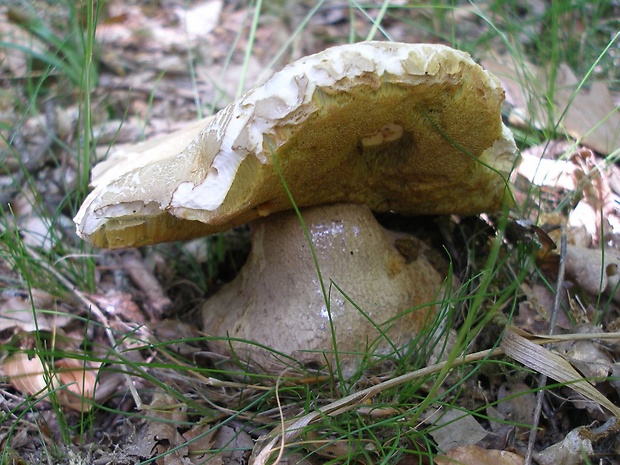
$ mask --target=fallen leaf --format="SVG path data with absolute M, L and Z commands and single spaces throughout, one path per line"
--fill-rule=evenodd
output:
M 450 451 L 443 456 L 439 456 L 434 459 L 435 464 L 440 465 L 523 465 L 525 462 L 524 458 L 512 452 L 496 450 L 487 450 L 474 445 L 467 445 Z
M 189 454 L 193 461 L 197 463 L 205 463 L 205 456 L 213 449 L 214 443 L 214 437 L 217 431 L 211 424 L 202 422 L 195 425 L 190 429 L 182 434 L 183 438 L 187 442 L 189 450 Z M 217 462 L 213 461 L 208 461 L 209 464 L 216 465 Z
M 566 251 L 566 270 L 568 275 L 574 279 L 577 284 L 592 295 L 597 296 L 602 293 L 613 296 L 615 301 L 620 302 L 620 292 L 618 292 L 618 284 L 620 281 L 620 251 L 611 248 L 597 249 L 590 249 L 578 246 L 574 246 L 569 244 Z
M 542 346 L 536 344 L 521 335 L 517 334 L 516 329 L 507 328 L 502 339 L 500 346 L 506 355 L 512 358 L 525 366 L 554 380 L 568 385 L 575 391 L 609 410 L 615 416 L 620 416 L 620 407 L 617 406 L 600 392 L 587 380 L 562 356 Z
M 45 369 L 43 363 L 40 358 L 36 355 L 31 358 L 25 353 L 16 353 L 5 358 L 3 364 L 3 370 L 9 381 L 18 391 L 31 396 L 37 395 L 57 387 L 58 382 L 49 371 Z
M 495 407 L 491 405 L 486 407 L 486 414 L 492 434 L 490 434 L 482 441 L 476 444 L 486 449 L 490 449 L 503 450 L 514 441 L 515 431 L 516 427 L 506 421 L 504 415 Z
M 160 464 L 174 464 L 191 463 L 188 458 L 189 452 L 188 448 L 182 435 L 179 430 L 179 426 L 187 423 L 186 405 L 178 403 L 178 400 L 161 390 L 157 390 L 154 394 L 150 405 L 146 406 L 145 414 L 148 418 L 148 437 L 152 444 L 152 457 L 156 455 L 161 455 L 160 459 L 155 463 Z
M 606 236 L 618 230 L 619 218 L 617 196 L 613 191 L 611 181 L 615 172 L 613 163 L 598 157 L 589 149 L 575 149 L 574 145 L 555 143 L 551 145 L 542 144 L 523 151 L 517 173 L 529 182 L 525 184 L 529 190 L 532 184 L 557 190 L 561 189 L 567 191 L 573 197 L 572 202 L 576 206 L 569 211 L 567 223 L 570 229 L 571 242 L 588 246 L 593 243 L 600 243 L 601 235 Z
M 0 298 L 0 332 L 9 329 L 16 331 L 30 332 L 39 331 L 50 331 L 54 328 L 52 323 L 45 314 L 33 307 L 29 299 L 18 295 L 7 295 L 3 294 Z
M 613 163 L 597 158 L 590 149 L 580 149 L 571 157 L 571 161 L 580 167 L 574 173 L 577 189 L 577 193 L 581 198 L 575 208 L 569 213 L 568 222 L 569 228 L 574 231 L 585 230 L 589 239 L 588 245 L 601 242 L 601 235 L 606 236 L 615 231 L 614 226 L 618 219 L 618 202 L 611 186 L 610 179 Z
M 523 330 L 533 334 L 544 333 L 548 332 L 551 313 L 554 305 L 554 295 L 546 286 L 539 284 L 534 284 L 530 287 L 527 283 L 522 283 L 520 288 L 526 299 L 519 303 L 519 311 L 514 320 L 513 324 Z M 565 312 L 560 312 L 557 319 L 556 326 L 565 329 L 569 329 L 573 327 Z M 568 305 L 568 297 L 564 292 L 560 297 L 560 301 L 562 305 Z
M 507 56 L 493 54 L 482 60 L 484 67 L 497 76 L 506 90 L 507 102 L 513 106 L 518 118 L 511 121 L 542 128 L 555 128 L 557 119 L 562 118 L 559 127 L 582 144 L 590 147 L 604 155 L 610 154 L 620 146 L 620 114 L 606 85 L 601 82 L 592 82 L 588 89 L 574 74 L 568 65 L 560 63 L 556 75 L 556 81 L 551 85 L 547 81 L 545 70 L 523 60 L 516 60 Z M 548 89 L 553 89 L 554 105 L 555 114 L 550 114 L 549 105 L 547 101 Z
M 239 428 L 234 428 L 227 425 L 220 425 L 215 436 L 213 447 L 209 456 L 209 463 L 213 460 L 221 461 L 225 464 L 239 464 L 246 463 L 254 446 L 254 442 L 248 433 Z
M 432 409 L 425 417 L 425 423 L 433 425 L 430 433 L 440 449 L 446 451 L 458 448 L 464 445 L 468 445 L 475 444 L 487 436 L 488 432 L 476 421 L 472 415 L 457 409 L 448 409 L 444 411 L 437 409 Z
M 568 465 L 579 465 L 584 463 L 583 455 L 591 456 L 593 452 L 592 442 L 588 439 L 589 431 L 584 427 L 580 427 L 573 430 L 560 442 L 553 445 L 541 452 L 533 456 L 540 465 L 553 465 L 557 464 Z
M 122 255 L 123 268 L 127 271 L 133 281 L 144 293 L 145 306 L 152 320 L 160 320 L 164 314 L 171 306 L 171 301 L 167 296 L 161 284 L 152 271 L 145 266 L 144 259 L 137 253 L 128 252 Z
M 531 388 L 523 383 L 503 383 L 499 388 L 497 397 L 498 401 L 497 410 L 503 415 L 504 419 L 509 421 L 528 425 L 532 423 L 533 419 L 533 414 L 536 404 L 536 397 Z
M 92 408 L 97 378 L 95 372 L 86 364 L 82 361 L 75 359 L 60 359 L 55 362 L 56 371 L 56 375 L 59 381 L 64 387 L 57 392 L 60 403 L 64 406 L 80 412 L 87 412 Z
M 578 340 L 576 341 L 568 341 L 563 343 L 555 344 L 553 348 L 565 357 L 586 377 L 590 379 L 595 383 L 603 379 L 607 380 L 612 368 L 613 361 L 607 353 L 601 348 L 600 344 L 592 340 Z M 586 333 L 596 333 L 600 331 L 595 327 L 583 327 L 575 328 L 575 332 Z
M 589 89 L 585 87 L 579 87 L 580 83 L 568 65 L 562 64 L 559 69 L 558 75 L 556 100 L 559 111 L 567 110 L 562 122 L 568 133 L 577 140 L 602 154 L 607 155 L 618 149 L 620 145 L 620 114 L 613 102 L 613 98 L 605 83 L 598 81 L 592 82 Z
M 537 147 L 533 147 L 525 150 L 521 153 L 521 160 L 517 169 L 517 173 L 526 178 L 529 182 L 538 186 L 543 186 L 563 189 L 571 191 L 575 190 L 575 170 L 580 169 L 575 164 L 568 160 L 564 159 L 542 158 L 537 152 Z
M 136 324 L 140 325 L 144 324 L 144 318 L 138 305 L 134 302 L 133 297 L 130 293 L 124 292 L 114 289 L 110 289 L 105 295 L 97 294 L 92 294 L 89 296 L 106 313 Z
M 11 48 L 5 45 L 0 48 L 0 69 L 7 69 L 10 77 L 24 78 L 33 73 L 32 68 L 32 57 L 38 55 L 43 56 L 47 53 L 46 46 L 43 42 L 35 37 L 22 26 L 18 22 L 26 20 L 17 8 L 10 8 L 9 11 L 2 11 L 0 14 L 0 40 L 6 44 L 12 44 Z
M 223 4 L 222 0 L 213 0 L 201 3 L 194 5 L 187 9 L 183 8 L 176 8 L 175 13 L 180 20 L 184 23 L 185 30 L 191 38 L 199 38 L 207 35 L 218 25 Z

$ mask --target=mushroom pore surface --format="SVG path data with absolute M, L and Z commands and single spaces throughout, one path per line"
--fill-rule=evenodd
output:
M 276 365 L 274 354 L 254 345 L 238 342 L 237 338 L 258 342 L 310 366 L 321 366 L 334 360 L 330 316 L 342 368 L 347 374 L 355 369 L 368 351 L 385 354 L 400 350 L 420 333 L 433 315 L 433 308 L 429 303 L 435 301 L 443 279 L 425 258 L 423 243 L 417 258 L 409 263 L 395 248 L 394 241 L 401 236 L 386 230 L 378 224 L 368 207 L 361 205 L 342 204 L 301 210 L 314 249 L 327 295 L 327 302 L 299 220 L 294 213 L 286 212 L 253 223 L 252 251 L 239 275 L 206 302 L 203 308 L 204 331 L 209 334 L 233 337 L 232 345 L 239 357 L 246 357 L 266 370 Z

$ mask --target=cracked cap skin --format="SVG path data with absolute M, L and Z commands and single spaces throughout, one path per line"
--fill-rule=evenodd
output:
M 210 235 L 292 207 L 282 179 L 299 207 L 348 202 L 368 205 L 374 212 L 392 211 L 408 215 L 433 214 L 472 214 L 495 211 L 511 196 L 507 179 L 519 156 L 511 133 L 502 123 L 500 110 L 505 94 L 497 79 L 478 65 L 467 54 L 442 45 L 381 42 L 364 42 L 334 47 L 293 62 L 204 122 L 202 129 L 194 125 L 190 131 L 138 146 L 103 167 L 93 179 L 94 188 L 75 217 L 78 235 L 99 247 L 130 247 Z

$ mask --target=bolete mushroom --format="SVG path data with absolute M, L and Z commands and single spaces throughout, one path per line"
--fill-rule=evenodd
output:
M 253 238 L 251 255 L 239 276 L 206 303 L 204 311 L 205 331 L 258 342 L 306 361 L 332 360 L 320 352 L 334 350 L 333 341 L 341 353 L 396 349 L 419 334 L 433 307 L 415 308 L 432 300 L 443 278 L 421 257 L 409 263 L 394 247 L 394 236 L 379 226 L 371 213 L 391 211 L 407 215 L 432 214 L 474 214 L 498 210 L 510 194 L 507 178 L 518 156 L 513 137 L 501 121 L 500 109 L 505 95 L 497 79 L 481 68 L 465 53 L 441 45 L 367 42 L 334 47 L 290 64 L 206 121 L 200 133 L 195 126 L 174 140 L 183 142 L 176 148 L 168 144 L 163 156 L 152 142 L 106 168 L 75 218 L 78 234 L 99 247 L 129 247 L 207 235 L 252 222 Z M 291 198 L 301 210 L 309 236 L 292 210 Z M 248 351 L 260 364 L 269 360 L 265 352 Z M 327 285 L 322 290 L 315 264 Z M 317 264 L 313 261 L 309 245 L 315 248 Z

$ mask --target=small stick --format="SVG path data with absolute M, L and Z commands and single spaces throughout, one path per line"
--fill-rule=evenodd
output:
M 554 334 L 560 308 L 560 302 L 561 290 L 563 285 L 565 273 L 565 264 L 567 244 L 566 227 L 563 223 L 561 229 L 561 239 L 560 258 L 554 298 L 554 302 L 552 312 L 550 318 L 550 325 L 548 334 L 551 336 Z M 533 415 L 525 460 L 525 465 L 530 465 L 531 463 L 534 446 L 537 438 L 537 431 L 540 420 L 541 411 L 545 392 L 543 388 L 545 387 L 547 380 L 547 375 L 540 374 L 538 382 L 538 390 L 536 398 L 536 406 Z
M 147 302 L 147 309 L 151 319 L 159 321 L 163 315 L 171 306 L 171 300 L 167 297 L 165 292 L 160 283 L 150 270 L 146 267 L 142 259 L 138 258 L 135 254 L 129 253 L 123 255 L 122 260 L 123 267 L 129 274 L 133 282 L 145 293 Z

